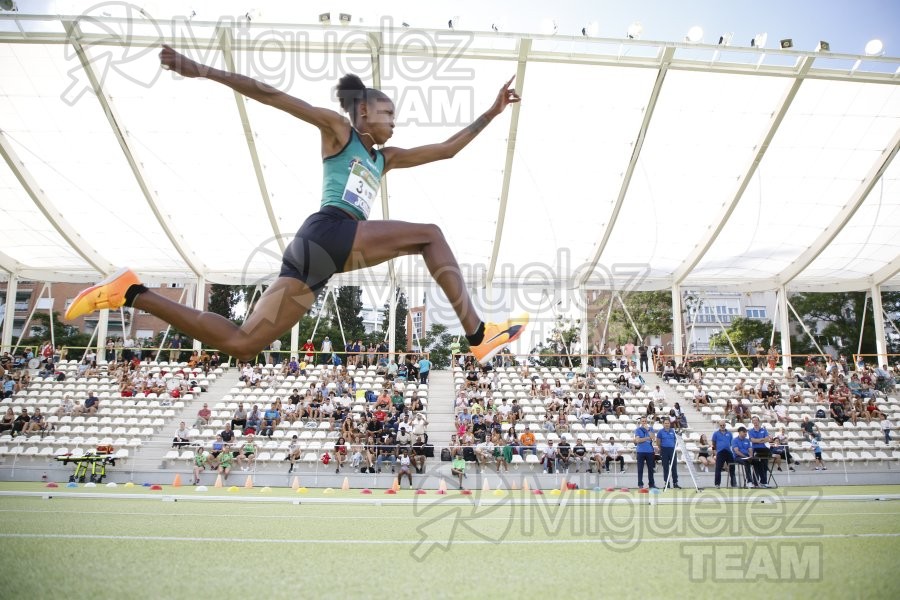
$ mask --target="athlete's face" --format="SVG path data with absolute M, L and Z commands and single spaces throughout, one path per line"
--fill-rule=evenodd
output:
M 366 127 L 365 132 L 371 134 L 376 144 L 383 145 L 393 135 L 395 108 L 393 102 L 386 98 L 375 98 L 366 103 L 366 114 L 365 119 Z

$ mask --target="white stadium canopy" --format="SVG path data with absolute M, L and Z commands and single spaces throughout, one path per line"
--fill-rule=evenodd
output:
M 524 101 L 499 117 L 455 159 L 387 175 L 373 217 L 437 223 L 443 229 L 473 288 L 555 284 L 572 289 L 711 287 L 750 290 L 859 290 L 900 284 L 900 91 L 900 59 L 762 48 L 494 33 L 223 22 L 148 21 L 138 15 L 57 17 L 10 14 L 0 17 L 0 255 L 0 269 L 21 278 L 49 281 L 93 281 L 121 264 L 131 266 L 148 281 L 250 283 L 272 279 L 279 269 L 281 246 L 320 204 L 321 164 L 318 132 L 307 124 L 206 81 L 184 81 L 160 69 L 156 51 L 163 41 L 196 59 L 253 76 L 315 104 L 334 107 L 333 86 L 342 74 L 353 71 L 394 98 L 398 127 L 390 143 L 406 147 L 443 140 L 473 120 L 491 104 L 501 84 L 513 74 Z M 341 277 L 343 283 L 385 281 L 422 286 L 430 279 L 420 259 L 411 258 Z

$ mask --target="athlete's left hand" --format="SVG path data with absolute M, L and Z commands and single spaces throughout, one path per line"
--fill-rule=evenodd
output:
M 514 88 L 510 88 L 515 78 L 515 74 L 500 90 L 494 103 L 489 112 L 491 115 L 496 116 L 503 112 L 507 105 L 520 102 L 521 98 L 516 92 Z

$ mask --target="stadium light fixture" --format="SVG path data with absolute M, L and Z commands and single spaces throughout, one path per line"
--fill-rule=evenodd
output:
M 541 23 L 541 33 L 545 35 L 555 35 L 558 31 L 558 22 L 554 19 L 548 18 L 544 18 Z
M 331 15 L 330 11 L 325 13 L 321 13 L 318 18 L 321 25 L 327 25 L 331 24 Z
M 0 10 L 12 12 L 17 12 L 18 10 L 17 3 L 13 0 L 0 0 Z
M 729 32 L 721 35 L 718 40 L 718 45 L 722 45 L 729 46 L 733 38 L 733 32 Z
M 448 20 L 448 29 L 452 30 L 456 29 L 459 25 L 460 16 L 454 16 Z
M 697 43 L 702 41 L 703 37 L 703 31 L 702 27 L 698 26 L 694 26 L 689 29 L 685 38 L 685 41 L 692 43 Z
M 352 15 L 348 13 L 339 13 L 339 20 L 341 24 L 341 25 L 345 25 L 345 26 L 350 24 L 352 19 Z
M 816 48 L 816 52 L 830 52 L 830 43 L 826 41 L 822 40 L 818 44 Z
M 884 53 L 884 47 L 883 42 L 879 39 L 871 39 L 865 46 L 864 51 L 867 56 L 882 56 Z
M 787 39 L 781 39 L 780 42 L 780 48 L 783 49 L 788 49 L 793 48 L 793 40 L 789 38 L 785 38 Z
M 404 28 L 409 28 L 410 26 L 410 24 L 409 23 L 404 21 L 404 22 L 401 23 L 401 26 Z
M 635 21 L 628 26 L 626 33 L 626 37 L 629 39 L 640 39 L 643 33 L 643 25 L 639 22 Z
M 767 33 L 763 32 L 764 33 L 758 33 L 751 39 L 750 46 L 755 47 L 763 48 L 766 46 L 767 38 Z
M 596 37 L 599 31 L 599 26 L 597 21 L 592 21 L 580 30 L 584 37 Z

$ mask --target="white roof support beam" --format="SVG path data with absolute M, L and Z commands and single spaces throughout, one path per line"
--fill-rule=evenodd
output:
M 238 92 L 234 91 L 234 96 L 241 123 L 264 207 L 277 243 L 283 253 L 287 244 L 280 230 L 271 202 L 270 195 L 263 171 L 263 167 L 259 158 L 255 142 L 255 135 L 251 126 L 247 109 L 248 99 Z M 236 72 L 233 48 L 233 37 L 232 30 L 228 28 L 217 28 L 217 32 L 220 50 L 222 51 L 227 69 L 232 72 Z
M 383 39 L 380 32 L 374 32 L 368 34 L 373 82 L 373 87 L 377 89 L 381 89 L 381 60 L 383 44 Z M 387 175 L 381 177 L 380 192 L 382 207 L 382 217 L 385 221 L 390 219 L 390 208 Z M 392 295 L 397 285 L 397 277 L 395 265 L 395 259 L 390 259 L 387 265 L 391 285 Z M 391 352 L 394 349 L 392 341 Z
M 498 214 L 492 251 L 486 277 L 488 283 L 492 282 L 502 239 L 509 194 L 515 150 L 519 117 L 521 109 L 521 103 L 512 104 L 512 110 L 508 136 L 506 157 L 505 161 Z M 518 64 L 513 88 L 521 95 L 524 88 L 527 60 L 528 55 L 531 49 L 532 39 L 524 38 L 519 40 L 518 57 Z
M 0 268 L 13 276 L 17 275 L 23 267 L 23 265 L 8 255 L 0 251 Z
M 114 266 L 89 245 L 86 241 L 55 206 L 19 157 L 6 133 L 0 129 L 0 152 L 25 191 L 56 230 L 65 240 L 88 264 L 99 272 L 104 274 L 114 271 Z
M 876 272 L 873 277 L 873 284 L 882 285 L 900 272 L 900 256 L 899 256 Z
M 714 225 L 708 228 L 705 234 L 674 273 L 673 277 L 676 284 L 681 284 L 703 258 L 714 243 L 730 218 L 741 199 L 758 168 L 811 67 L 814 59 L 805 56 L 798 64 L 797 71 L 797 77 L 786 92 L 777 109 L 773 112 L 768 126 L 762 139 L 756 146 L 756 152 L 748 167 L 738 182 L 737 188 L 730 202 L 724 204 Z
M 639 160 L 642 149 L 669 66 L 675 51 L 675 47 L 668 47 L 664 51 L 660 60 L 657 77 L 650 95 L 641 125 L 633 147 L 632 156 L 626 169 L 620 189 L 611 214 L 607 223 L 603 226 L 601 236 L 594 253 L 578 284 L 582 285 L 587 281 L 596 267 L 605 249 L 616 223 L 631 182 L 632 177 Z
M 130 167 L 138 185 L 151 210 L 171 243 L 189 269 L 198 277 L 203 274 L 204 268 L 180 240 L 184 237 L 177 234 L 170 219 L 160 209 L 156 201 L 156 192 L 150 189 L 142 164 L 129 141 L 127 131 L 120 125 L 121 121 L 114 108 L 111 100 L 106 94 L 82 43 L 82 33 L 77 22 L 65 20 L 63 22 L 71 45 L 76 54 L 117 140 Z M 113 270 L 108 267 L 107 272 Z
M 883 175 L 900 149 L 900 129 L 898 129 L 882 154 L 864 178 L 844 207 L 833 220 L 830 224 L 806 250 L 775 278 L 784 286 L 794 279 L 808 267 L 834 239 L 846 225 L 866 199 L 877 182 Z

